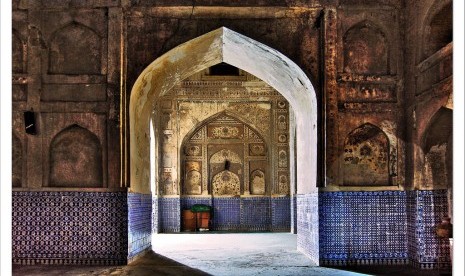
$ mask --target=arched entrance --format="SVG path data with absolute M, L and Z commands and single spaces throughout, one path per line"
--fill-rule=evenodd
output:
M 248 72 L 267 83 L 285 97 L 293 109 L 295 115 L 296 137 L 296 171 L 297 193 L 301 195 L 310 195 L 298 199 L 297 212 L 301 222 L 297 226 L 306 229 L 298 234 L 303 236 L 298 246 L 318 264 L 318 211 L 314 207 L 311 214 L 303 207 L 309 205 L 316 207 L 318 201 L 316 184 L 317 162 L 317 104 L 316 97 L 312 84 L 300 68 L 288 58 L 275 50 L 249 38 L 223 27 L 194 39 L 171 50 L 156 60 L 147 67 L 138 78 L 133 87 L 131 94 L 129 110 L 130 130 L 129 138 L 130 142 L 130 193 L 150 194 L 150 131 L 149 124 L 152 111 L 156 108 L 156 103 L 159 98 L 167 93 L 175 85 L 184 79 L 195 73 L 222 62 L 229 64 Z M 304 233 L 312 233 L 311 237 L 303 237 Z
M 281 191 L 271 183 L 271 170 L 270 153 L 268 144 L 261 134 L 251 126 L 241 121 L 236 114 L 232 114 L 228 112 L 221 112 L 207 119 L 195 127 L 191 131 L 185 138 L 180 150 L 181 162 L 181 205 L 186 206 L 189 202 L 202 200 L 214 208 L 211 230 L 256 231 L 273 231 L 271 215 L 271 194 L 281 192 L 288 193 L 288 191 Z

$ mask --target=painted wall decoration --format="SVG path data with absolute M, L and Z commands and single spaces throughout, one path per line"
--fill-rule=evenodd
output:
M 189 161 L 191 162 L 186 162 L 186 172 L 184 190 L 184 194 L 193 195 L 198 195 L 202 194 L 202 175 L 201 162 Z
M 251 173 L 250 178 L 250 190 L 251 194 L 256 195 L 261 195 L 265 194 L 265 174 L 263 171 L 259 170 L 255 170 Z
M 230 195 L 228 196 L 240 195 L 240 180 L 238 175 L 227 170 L 225 170 L 221 172 L 212 177 L 212 183 L 213 195 Z
M 368 123 L 362 125 L 351 132 L 345 140 L 343 158 L 343 185 L 366 186 L 374 185 L 375 186 L 390 185 L 389 170 L 389 142 L 385 133 L 380 128 Z
M 231 150 L 225 149 L 223 149 L 213 154 L 210 158 L 210 163 L 213 164 L 223 164 L 227 161 L 234 163 L 242 164 L 243 162 L 241 157 L 235 152 Z
M 279 149 L 278 161 L 278 165 L 280 168 L 284 168 L 288 166 L 288 164 L 287 151 L 285 149 L 281 149 L 280 151 Z
M 50 171 L 49 186 L 60 187 L 102 187 L 103 183 L 102 158 L 102 150 L 100 142 L 97 136 L 88 130 L 77 125 L 73 125 L 58 133 L 52 140 L 50 147 Z
M 183 169 L 182 192 L 186 195 L 214 194 L 224 196 L 228 195 L 232 196 L 246 194 L 266 195 L 267 173 L 269 169 L 266 144 L 260 134 L 243 122 L 227 113 L 221 113 L 212 117 L 192 131 L 191 137 L 184 143 L 182 155 Z

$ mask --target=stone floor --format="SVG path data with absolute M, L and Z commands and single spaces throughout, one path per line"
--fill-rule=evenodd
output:
M 427 271 L 414 269 L 408 266 L 367 266 L 343 268 L 327 268 L 314 266 L 304 255 L 296 250 L 296 236 L 288 233 L 261 233 L 239 234 L 205 233 L 195 233 L 193 234 L 162 234 L 154 235 L 152 239 L 153 250 L 126 266 L 103 267 L 95 266 L 48 266 L 44 265 L 30 266 L 13 266 L 13 275 L 122 275 L 132 275 L 139 276 L 152 275 L 242 275 L 324 275 L 330 276 L 347 275 L 394 275 L 398 276 L 417 275 L 427 276 L 444 275 L 435 270 Z

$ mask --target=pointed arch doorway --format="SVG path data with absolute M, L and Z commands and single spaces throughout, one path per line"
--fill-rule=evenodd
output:
M 169 92 L 173 87 L 184 79 L 197 72 L 223 62 L 249 72 L 275 89 L 288 101 L 294 112 L 295 117 L 296 159 L 296 183 L 298 196 L 297 201 L 297 216 L 298 248 L 310 257 L 314 262 L 318 264 L 319 255 L 318 251 L 318 200 L 316 183 L 317 173 L 317 104 L 315 92 L 309 79 L 295 63 L 279 52 L 267 46 L 226 28 L 222 27 L 185 43 L 169 51 L 157 59 L 146 68 L 137 79 L 132 89 L 129 106 L 129 137 L 124 141 L 130 141 L 129 148 L 129 167 L 125 169 L 130 172 L 130 182 L 129 193 L 150 194 L 150 122 L 152 111 L 156 111 L 157 101 Z M 312 206 L 311 212 L 307 206 Z
M 271 194 L 281 192 L 288 195 L 288 185 L 286 191 L 279 191 L 279 187 L 273 186 L 271 180 L 271 167 L 269 146 L 266 140 L 256 129 L 239 119 L 239 115 L 224 111 L 216 114 L 206 119 L 191 130 L 185 137 L 180 150 L 181 163 L 181 206 L 191 207 L 192 202 L 205 203 L 213 208 L 213 217 L 210 229 L 216 231 L 267 231 L 280 230 L 273 227 L 272 220 Z M 289 224 L 286 229 L 289 231 Z

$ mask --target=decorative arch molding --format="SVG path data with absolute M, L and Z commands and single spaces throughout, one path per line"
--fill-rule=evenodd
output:
M 389 138 L 383 130 L 376 126 L 370 123 L 365 123 L 351 131 L 347 136 L 344 143 L 343 164 L 343 185 L 352 186 L 386 186 L 391 185 L 390 174 L 390 147 Z
M 151 112 L 156 108 L 156 101 L 182 80 L 195 73 L 222 62 L 235 66 L 256 76 L 271 86 L 283 95 L 293 108 L 296 116 L 297 160 L 297 191 L 302 194 L 316 192 L 317 144 L 317 103 L 314 89 L 305 73 L 291 60 L 277 51 L 267 46 L 226 28 L 222 27 L 178 46 L 164 54 L 149 65 L 140 75 L 132 88 L 129 106 L 130 176 L 130 192 L 150 193 L 150 162 L 148 150 L 149 146 L 149 121 Z
M 238 122 L 242 123 L 252 129 L 257 136 L 268 144 L 269 140 L 269 138 L 262 134 L 256 126 L 246 118 L 244 118 L 239 114 L 232 112 L 228 110 L 225 110 L 211 116 L 203 120 L 195 125 L 182 139 L 182 145 L 184 145 L 185 144 L 187 140 L 191 139 L 192 137 L 201 127 L 206 125 L 218 119 L 223 116 L 229 117 Z
M 347 73 L 353 73 L 363 75 L 385 75 L 389 73 L 390 47 L 386 34 L 381 27 L 368 20 L 364 20 L 354 25 L 346 31 L 343 37 L 344 59 L 344 71 Z
M 183 140 L 180 149 L 182 194 L 187 195 L 197 195 L 201 192 L 205 195 L 235 196 L 236 195 L 249 194 L 251 186 L 249 182 L 254 176 L 250 172 L 259 168 L 263 171 L 263 190 L 260 194 L 265 195 L 265 184 L 266 172 L 271 173 L 271 166 L 268 160 L 268 147 L 262 135 L 255 129 L 241 120 L 227 112 L 223 111 L 209 117 L 192 128 Z M 269 187 L 268 194 L 272 191 Z
M 56 187 L 103 187 L 102 149 L 99 138 L 92 132 L 76 124 L 74 124 L 59 132 L 52 140 L 50 144 L 50 167 L 49 186 Z
M 94 30 L 82 24 L 73 21 L 67 25 L 55 31 L 51 36 L 49 44 L 49 55 L 48 70 L 49 74 L 101 74 L 102 68 L 102 55 L 103 51 L 102 46 L 102 39 Z
M 434 1 L 428 10 L 424 17 L 421 31 L 422 39 L 421 37 L 420 61 L 421 61 L 427 58 L 451 42 L 452 42 L 452 1 L 447 0 L 445 1 Z

